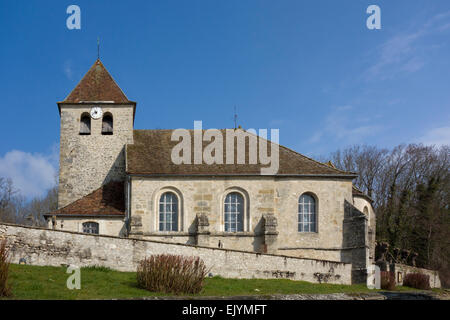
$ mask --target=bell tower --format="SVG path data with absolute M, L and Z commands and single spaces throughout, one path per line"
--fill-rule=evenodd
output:
M 125 181 L 125 144 L 133 144 L 133 130 L 136 102 L 130 101 L 121 90 L 99 59 L 98 58 L 72 92 L 62 101 L 57 103 L 60 115 L 60 162 L 58 200 L 58 208 L 63 207 L 77 200 L 99 188 L 110 181 Z

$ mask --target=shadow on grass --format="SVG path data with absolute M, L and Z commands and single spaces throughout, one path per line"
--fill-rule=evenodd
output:
M 435 296 L 432 292 L 428 292 L 398 291 L 379 291 L 378 293 L 386 297 L 387 300 L 441 300 Z

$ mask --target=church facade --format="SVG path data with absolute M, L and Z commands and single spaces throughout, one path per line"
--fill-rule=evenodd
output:
M 353 186 L 354 173 L 341 171 L 329 164 L 321 163 L 279 145 L 279 166 L 277 174 L 261 175 L 263 164 L 249 164 L 249 152 L 246 148 L 245 163 L 237 164 L 214 163 L 210 164 L 174 164 L 171 158 L 173 149 L 179 142 L 173 140 L 173 130 L 134 130 L 136 102 L 129 100 L 110 75 L 100 60 L 97 60 L 71 93 L 58 106 L 61 121 L 60 130 L 60 169 L 58 199 L 58 209 L 45 215 L 49 228 L 194 245 L 352 263 L 355 269 L 363 270 L 373 263 L 375 238 L 375 214 L 369 197 Z M 250 133 L 241 129 L 221 129 L 226 139 L 250 139 Z M 194 135 L 194 130 L 187 131 Z

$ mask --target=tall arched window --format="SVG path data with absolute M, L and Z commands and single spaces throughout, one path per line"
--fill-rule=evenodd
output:
M 166 192 L 161 195 L 159 205 L 159 231 L 178 231 L 178 222 L 179 212 L 178 199 L 176 195 L 172 192 Z
M 80 135 L 90 135 L 91 133 L 91 118 L 89 114 L 88 113 L 84 113 L 81 115 L 80 124 Z
M 298 232 L 317 232 L 317 228 L 316 223 L 317 225 L 316 214 L 316 202 L 313 196 L 308 194 L 304 194 L 299 198 L 298 209 Z
M 367 206 L 365 206 L 363 210 L 363 213 L 367 215 L 369 214 L 369 211 Z
M 95 234 L 99 234 L 99 224 L 95 222 L 86 222 L 82 224 L 83 228 L 83 232 L 86 233 Z
M 113 133 L 113 118 L 111 114 L 110 113 L 106 113 L 103 117 L 102 126 L 102 134 L 105 135 L 112 135 Z
M 240 193 L 236 192 L 230 192 L 226 197 L 224 203 L 224 224 L 226 232 L 240 232 L 244 231 L 244 198 Z

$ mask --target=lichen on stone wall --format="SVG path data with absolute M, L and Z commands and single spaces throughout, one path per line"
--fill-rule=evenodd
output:
M 45 265 L 56 266 L 72 264 L 83 266 L 98 265 L 121 271 L 135 271 L 139 261 L 152 254 L 169 253 L 188 256 L 198 256 L 204 261 L 213 274 L 219 275 L 227 278 L 252 278 L 275 279 L 279 278 L 317 282 L 327 281 L 328 283 L 351 284 L 351 264 L 342 263 L 326 262 L 315 260 L 217 248 L 212 248 L 181 244 L 177 244 L 155 241 L 122 238 L 118 237 L 96 235 L 65 231 L 10 225 L 0 225 L 0 238 L 8 237 L 8 244 L 11 248 L 13 263 L 18 263 L 21 258 L 26 258 L 27 263 L 34 265 Z

